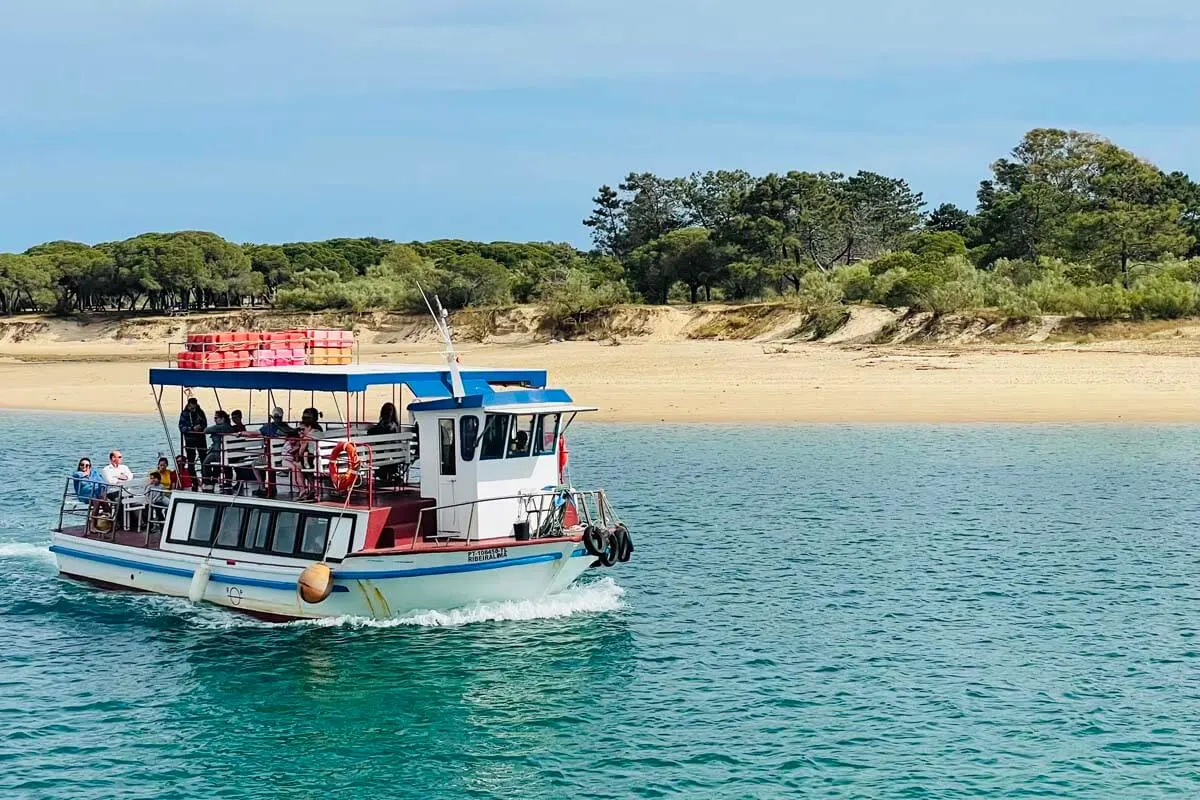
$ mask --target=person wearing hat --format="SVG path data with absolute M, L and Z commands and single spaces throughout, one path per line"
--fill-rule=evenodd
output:
M 178 426 L 183 438 L 188 473 L 195 478 L 195 464 L 198 458 L 202 464 L 207 456 L 207 442 L 204 432 L 208 425 L 207 417 L 195 397 L 190 397 L 179 417 Z
M 259 429 L 260 434 L 267 437 L 285 437 L 297 435 L 297 431 L 287 424 L 284 420 L 284 410 L 280 407 L 275 407 L 272 411 L 271 420 Z

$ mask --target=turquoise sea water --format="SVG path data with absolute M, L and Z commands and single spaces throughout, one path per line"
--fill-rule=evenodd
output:
M 1200 546 L 1200 429 L 1189 427 L 845 427 L 575 426 L 570 449 L 577 482 L 606 486 L 638 539 L 635 559 L 623 568 L 590 573 L 585 584 L 548 601 L 415 615 L 395 623 L 271 626 L 172 599 L 99 592 L 57 578 L 45 548 L 64 472 L 85 452 L 100 462 L 115 443 L 135 467 L 150 465 L 162 437 L 156 418 L 0 413 L 0 798 L 751 797 L 1200 797 Z

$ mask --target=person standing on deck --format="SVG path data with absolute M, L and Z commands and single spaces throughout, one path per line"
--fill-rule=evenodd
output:
M 222 448 L 221 444 L 224 436 L 235 432 L 227 412 L 219 410 L 214 413 L 215 423 L 204 429 L 203 433 L 211 436 L 211 445 L 208 450 L 202 466 L 203 480 L 216 484 L 221 471 Z
M 207 418 L 196 398 L 192 397 L 188 401 L 180 415 L 178 425 L 183 438 L 188 472 L 194 477 L 196 476 L 195 465 L 198 458 L 202 464 L 206 461 L 208 453 L 204 432 L 208 426 Z

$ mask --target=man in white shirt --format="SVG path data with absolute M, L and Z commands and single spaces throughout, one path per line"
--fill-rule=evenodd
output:
M 121 493 L 121 489 L 133 479 L 132 471 L 122 463 L 122 455 L 120 451 L 111 451 L 109 464 L 102 468 L 101 476 L 109 488 L 108 493 L 109 499 L 117 499 Z

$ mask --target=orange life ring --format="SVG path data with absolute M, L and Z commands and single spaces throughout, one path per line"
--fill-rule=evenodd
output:
M 356 446 L 351 442 L 339 442 L 331 452 L 329 464 L 329 474 L 332 486 L 337 491 L 343 493 L 350 492 L 358 478 L 357 471 L 359 464 L 359 459 Z M 341 470 L 339 466 L 342 455 L 346 455 L 346 470 Z

